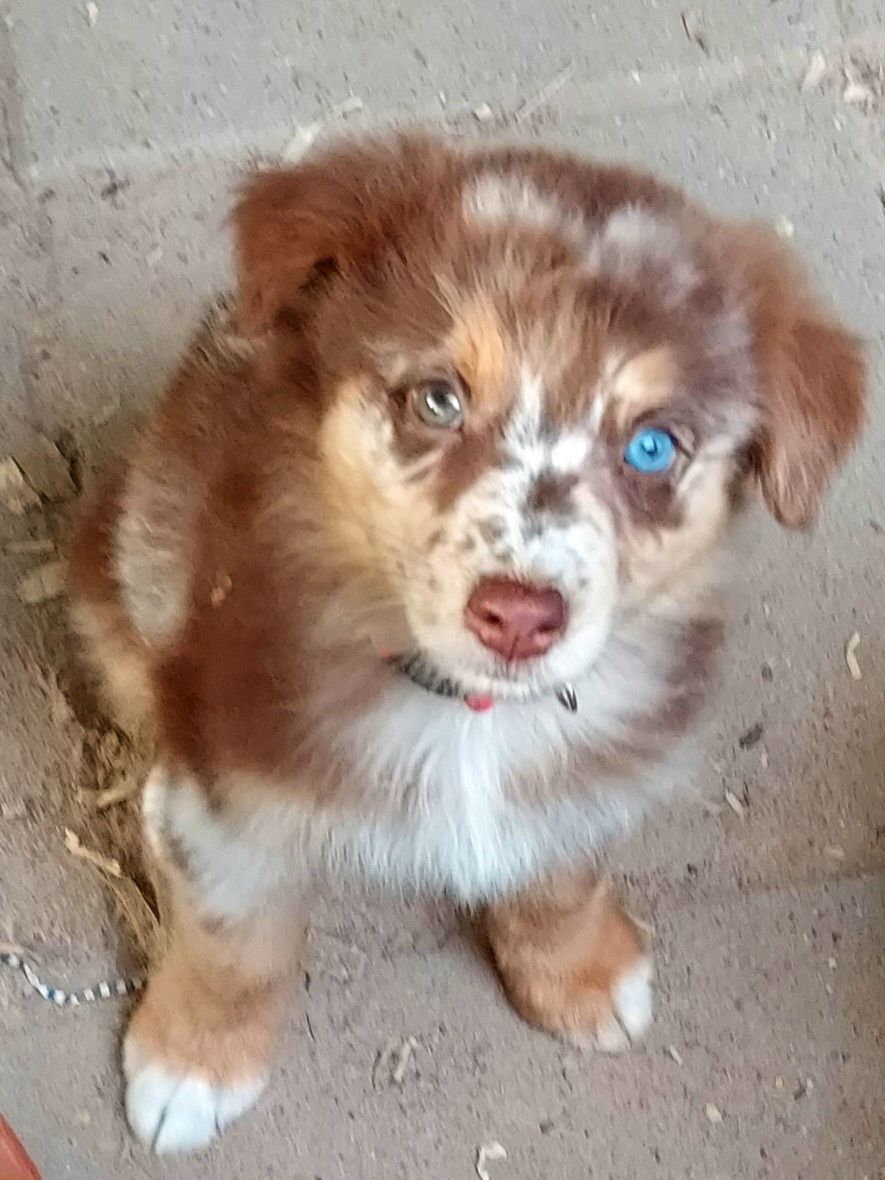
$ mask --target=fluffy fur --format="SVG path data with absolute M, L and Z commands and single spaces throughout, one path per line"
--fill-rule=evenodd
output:
M 130 1121 L 159 1148 L 187 1147 L 210 1136 L 212 1101 L 231 1118 L 259 1091 L 291 961 L 277 943 L 318 870 L 358 871 L 400 887 L 434 888 L 489 909 L 489 933 L 507 989 L 523 1013 L 543 1027 L 609 1046 L 648 1024 L 650 971 L 636 929 L 586 876 L 587 858 L 686 775 L 685 755 L 720 641 L 716 564 L 735 512 L 754 480 L 781 522 L 803 526 L 861 424 L 864 370 L 857 344 L 812 298 L 785 247 L 760 227 L 720 223 L 651 177 L 537 149 L 457 149 L 433 140 L 412 137 L 346 144 L 248 182 L 234 215 L 240 275 L 236 306 L 217 306 L 80 532 L 72 560 L 77 622 L 119 707 L 151 724 L 159 755 L 146 800 L 147 836 L 175 897 L 173 951 L 156 974 L 129 1037 Z M 557 589 L 568 605 L 566 633 L 541 656 L 510 661 L 483 646 L 465 622 L 466 599 L 487 576 Z M 422 690 L 380 658 L 385 651 L 417 651 L 445 678 L 496 703 L 487 714 Z M 625 444 L 640 425 L 665 428 L 678 442 L 677 463 L 663 476 L 641 476 L 624 463 Z M 460 398 L 463 418 L 450 430 L 427 425 L 415 408 L 428 383 L 442 382 Z M 207 1127 L 189 1134 L 178 1094 L 191 1095 Z M 216 968 L 225 982 L 208 1007 L 200 993 Z M 579 700 L 572 714 L 555 697 L 567 682 Z

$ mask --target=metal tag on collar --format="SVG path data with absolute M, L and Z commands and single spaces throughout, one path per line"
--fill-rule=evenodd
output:
M 578 708 L 578 703 L 576 693 L 574 689 L 571 685 L 563 685 L 556 693 L 557 700 L 571 713 L 576 713 Z

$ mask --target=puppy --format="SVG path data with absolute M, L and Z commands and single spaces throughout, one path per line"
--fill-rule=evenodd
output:
M 814 300 L 786 247 L 763 228 L 719 222 L 652 177 L 535 148 L 456 148 L 430 138 L 406 137 L 343 144 L 248 181 L 234 214 L 238 263 L 237 303 L 216 307 L 79 533 L 72 559 L 76 622 L 120 711 L 152 726 L 158 754 L 144 791 L 145 837 L 170 895 L 169 950 L 154 972 L 124 1042 L 128 1118 L 137 1136 L 159 1152 L 200 1148 L 259 1097 L 289 1000 L 314 883 L 322 873 L 355 873 L 399 887 L 442 891 L 481 913 L 506 993 L 526 1021 L 577 1042 L 616 1051 L 641 1035 L 651 1019 L 651 963 L 638 930 L 593 874 L 594 853 L 686 778 L 688 743 L 721 641 L 715 561 L 747 489 L 756 484 L 777 520 L 801 528 L 863 420 L 864 365 L 857 343 Z

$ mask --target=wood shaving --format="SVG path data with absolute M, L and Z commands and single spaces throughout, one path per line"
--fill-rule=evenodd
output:
M 493 120 L 494 116 L 494 112 L 492 108 L 487 102 L 483 102 L 473 109 L 473 115 L 477 122 L 483 123 L 487 123 Z
M 795 234 L 795 226 L 791 219 L 784 215 L 775 218 L 774 227 L 775 231 L 780 238 L 787 240 L 792 239 Z
M 571 78 L 573 74 L 573 66 L 569 65 L 562 70 L 549 82 L 544 86 L 531 98 L 522 104 L 515 114 L 515 123 L 520 124 L 526 122 L 540 109 L 547 104 L 550 100 Z
M 731 809 L 742 821 L 746 815 L 746 808 L 743 802 L 730 790 L 725 790 L 724 794 L 724 798 L 726 802 Z
M 39 505 L 40 501 L 36 491 L 30 486 L 17 462 L 10 456 L 0 462 L 0 501 L 6 509 L 16 515 L 23 515 L 30 509 Z
M 0 804 L 0 819 L 7 821 L 16 821 L 26 818 L 28 814 L 27 804 L 22 800 L 16 800 L 8 803 L 4 802 Z
M 852 679 L 856 681 L 862 680 L 863 674 L 856 656 L 856 652 L 861 640 L 859 632 L 854 631 L 847 642 L 845 650 L 845 661 Z
M 865 108 L 871 107 L 874 102 L 874 95 L 872 90 L 862 82 L 855 80 L 849 80 L 842 93 L 842 99 L 846 104 Z
M 122 926 L 131 934 L 131 947 L 137 961 L 145 965 L 157 960 L 163 951 L 164 935 L 157 909 L 162 913 L 165 899 L 161 891 L 156 898 L 156 906 L 151 904 L 142 887 L 124 872 L 120 861 L 84 844 L 73 830 L 65 828 L 65 846 L 74 855 L 90 864 L 99 871 L 110 894 Z M 99 813 L 92 810 L 93 839 L 127 855 L 127 866 L 130 862 L 128 845 L 134 838 L 134 822 L 131 811 L 116 811 L 110 807 Z M 91 818 L 84 816 L 83 822 L 88 825 Z
M 93 802 L 95 809 L 100 811 L 127 801 L 134 797 L 138 793 L 139 785 L 135 778 L 97 792 Z
M 27 605 L 36 605 L 61 596 L 65 589 L 65 563 L 61 561 L 51 561 L 36 568 L 19 580 L 17 584 L 18 598 Z
M 625 910 L 627 915 L 636 927 L 650 938 L 656 937 L 656 928 L 650 923 L 642 919 L 631 911 Z
M 826 57 L 821 50 L 817 50 L 812 54 L 802 79 L 801 86 L 802 91 L 810 91 L 817 88 L 826 76 L 828 68 Z
M 707 1103 L 705 1107 L 705 1113 L 708 1120 L 711 1124 L 718 1125 L 722 1123 L 723 1119 L 723 1114 L 717 1106 L 711 1103 Z
M 37 961 L 37 957 L 34 953 L 15 943 L 0 941 L 0 953 L 17 955 L 21 957 L 25 957 L 33 961 Z
M 668 1056 L 680 1067 L 684 1065 L 684 1062 L 682 1057 L 675 1045 L 668 1045 L 665 1050 Z
M 164 942 L 164 931 L 157 915 L 142 891 L 133 880 L 125 876 L 107 878 L 107 883 L 123 925 L 131 932 L 137 957 L 146 964 L 157 961 L 162 953 Z
M 879 99 L 885 96 L 885 62 L 861 56 L 855 56 L 842 68 L 845 84 L 842 94 L 842 99 L 846 104 L 860 107 L 866 114 L 875 108 Z
M 147 743 L 124 735 L 116 729 L 101 723 L 83 730 L 80 781 L 72 799 L 74 807 L 63 823 L 78 833 L 81 843 L 119 865 L 120 876 L 99 869 L 101 883 L 109 898 L 117 925 L 123 935 L 131 968 L 142 971 L 162 953 L 166 933 L 160 919 L 168 909 L 168 890 L 161 876 L 155 876 L 152 863 L 145 857 L 138 809 L 134 804 L 152 752 Z M 128 793 L 132 801 L 128 804 L 119 797 Z
M 483 1144 L 478 1148 L 475 1165 L 476 1172 L 481 1180 L 492 1180 L 487 1167 L 487 1163 L 507 1160 L 507 1152 L 500 1142 L 494 1140 Z
M 402 1086 L 407 1068 L 410 1060 L 415 1050 L 418 1046 L 418 1042 L 413 1038 L 409 1037 L 403 1043 L 391 1074 L 391 1078 L 394 1084 L 398 1086 Z
M 372 1071 L 372 1087 L 377 1090 L 392 1085 L 402 1088 L 409 1063 L 419 1044 L 415 1038 L 410 1036 L 406 1038 L 391 1038 L 377 1056 Z
M 37 538 L 11 542 L 4 546 L 4 552 L 9 555 L 18 556 L 44 556 L 55 552 L 56 545 L 50 538 Z
M 352 95 L 334 106 L 331 113 L 334 118 L 342 118 L 355 113 L 362 112 L 365 106 L 364 101 L 358 96 Z
M 279 156 L 286 162 L 295 163 L 306 154 L 321 134 L 327 124 L 364 110 L 364 101 L 358 96 L 352 95 L 331 108 L 326 120 L 318 120 L 298 127 L 295 132 L 282 148 Z
M 299 127 L 293 135 L 284 146 L 280 154 L 282 159 L 287 162 L 294 163 L 301 159 L 308 151 L 322 131 L 323 123 L 316 121 L 309 124 Z
M 66 828 L 64 835 L 65 848 L 75 856 L 86 861 L 94 867 L 114 878 L 122 878 L 121 864 L 115 858 L 111 858 L 83 845 L 78 835 L 71 828 Z
M 84 7 L 87 21 L 89 25 L 94 27 L 96 25 L 99 15 L 99 10 L 97 4 L 92 1 L 94 0 L 88 0 Z
M 762 769 L 768 769 L 769 765 L 769 755 L 767 750 L 763 747 L 760 753 L 760 765 Z
M 16 456 L 16 460 L 31 487 L 43 498 L 51 502 L 61 502 L 70 500 L 77 495 L 77 487 L 72 477 L 69 461 L 62 453 L 54 442 L 43 434 L 36 433 L 23 453 Z

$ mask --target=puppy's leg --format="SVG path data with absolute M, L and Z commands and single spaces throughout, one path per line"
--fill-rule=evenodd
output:
M 557 878 L 491 906 L 487 912 L 487 931 L 502 980 L 513 1006 L 527 1022 L 579 1044 L 613 1052 L 621 1051 L 646 1031 L 652 1017 L 651 962 L 637 926 L 611 899 L 606 884 L 587 874 Z
M 230 1122 L 256 1101 L 266 1082 L 277 1030 L 285 1009 L 306 926 L 308 894 L 304 876 L 290 866 L 282 841 L 274 844 L 273 824 L 262 832 L 258 816 L 237 825 L 226 813 L 214 813 L 196 783 L 155 767 L 145 788 L 144 815 L 147 839 L 157 860 L 168 896 L 170 919 L 168 951 L 148 981 L 147 991 L 130 1024 L 124 1043 L 127 1116 L 137 1137 L 158 1152 L 202 1149 Z

